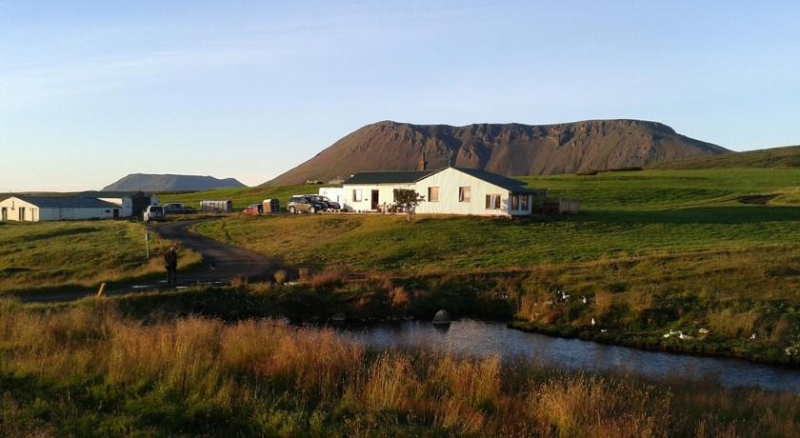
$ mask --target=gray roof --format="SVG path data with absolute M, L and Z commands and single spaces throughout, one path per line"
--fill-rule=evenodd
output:
M 346 185 L 363 184 L 392 184 L 413 183 L 438 171 L 379 171 L 377 172 L 361 172 L 354 175 L 342 183 Z
M 119 206 L 95 198 L 73 197 L 16 197 L 19 199 L 34 205 L 40 208 L 119 208 Z
M 147 197 L 150 195 L 147 195 L 141 191 L 86 191 L 78 194 L 77 197 L 104 198 L 124 198 L 143 197 Z
M 362 184 L 391 184 L 414 183 L 436 173 L 443 171 L 448 168 L 445 168 L 429 171 L 393 171 L 363 172 L 356 174 L 343 183 L 347 185 Z M 461 168 L 452 168 L 482 180 L 494 185 L 515 193 L 527 193 L 536 194 L 541 190 L 530 189 L 526 187 L 524 182 L 511 178 L 479 169 Z
M 517 193 L 532 193 L 537 191 L 526 187 L 524 182 L 480 169 L 462 168 L 453 168 L 455 169 L 499 187 Z

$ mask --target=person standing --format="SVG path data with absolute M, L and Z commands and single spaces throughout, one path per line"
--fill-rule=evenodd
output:
M 169 250 L 164 256 L 164 262 L 167 273 L 167 283 L 171 285 L 176 283 L 176 278 L 178 258 L 175 245 L 172 245 Z

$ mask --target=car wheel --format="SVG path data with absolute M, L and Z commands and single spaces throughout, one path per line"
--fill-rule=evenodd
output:
M 308 211 L 310 212 L 308 213 L 314 214 L 316 211 L 315 207 L 311 206 Z
M 290 214 L 292 214 L 296 213 L 296 210 L 294 206 L 290 206 L 288 210 Z

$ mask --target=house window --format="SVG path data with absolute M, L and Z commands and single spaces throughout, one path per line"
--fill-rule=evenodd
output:
M 520 198 L 519 200 L 520 196 L 518 195 L 512 195 L 511 198 L 511 209 L 514 210 L 519 210 Z
M 489 210 L 495 210 L 500 209 L 500 195 L 496 194 L 489 194 L 491 195 L 486 195 L 486 206 L 485 208 Z
M 521 210 L 525 211 L 529 210 L 529 196 L 527 195 L 521 195 Z
M 353 189 L 353 201 L 356 202 L 360 202 L 362 199 L 362 190 L 360 189 Z
M 469 186 L 461 186 L 463 187 L 459 187 L 459 202 L 470 202 L 471 198 L 471 191 Z
M 428 190 L 428 201 L 431 202 L 438 202 L 439 200 L 439 187 L 429 187 Z

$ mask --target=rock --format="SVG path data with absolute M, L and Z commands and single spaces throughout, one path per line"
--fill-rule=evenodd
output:
M 451 320 L 449 314 L 446 310 L 439 310 L 435 315 L 432 321 L 433 324 L 441 325 L 450 324 Z

